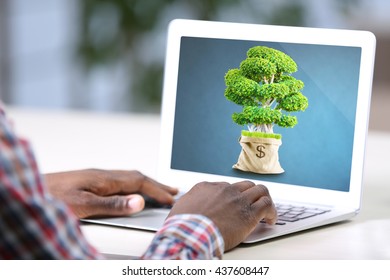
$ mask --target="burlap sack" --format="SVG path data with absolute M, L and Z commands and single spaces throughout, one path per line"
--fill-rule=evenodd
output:
M 244 171 L 257 173 L 262 174 L 279 174 L 284 172 L 283 168 L 280 166 L 278 153 L 279 147 L 282 143 L 281 139 L 241 136 L 240 141 L 239 140 L 242 150 L 239 156 L 238 161 L 232 168 L 238 169 Z

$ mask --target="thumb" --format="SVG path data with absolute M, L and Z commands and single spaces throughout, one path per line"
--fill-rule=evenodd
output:
M 124 212 L 126 212 L 123 214 L 133 214 L 139 212 L 144 209 L 145 205 L 145 201 L 143 197 L 142 196 L 137 194 L 132 194 L 134 195 L 128 195 L 127 198 L 126 208 Z
M 145 203 L 144 199 L 141 195 L 135 194 L 125 196 L 119 195 L 104 197 L 99 197 L 98 201 L 94 205 L 92 208 L 90 207 L 88 212 L 89 212 L 86 216 L 123 216 L 133 214 L 139 212 L 144 209 Z

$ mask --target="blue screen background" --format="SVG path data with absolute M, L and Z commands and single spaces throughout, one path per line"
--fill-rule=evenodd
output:
M 175 169 L 251 179 L 343 191 L 349 191 L 354 127 L 357 98 L 361 49 L 353 47 L 231 40 L 184 37 L 181 40 L 181 45 L 173 142 L 171 168 Z M 282 128 L 274 125 L 274 132 L 282 134 L 282 144 L 279 149 L 279 160 L 285 173 L 274 175 L 265 175 L 239 171 L 231 167 L 236 163 L 241 150 L 238 140 L 242 130 L 247 128 L 236 124 L 231 119 L 232 113 L 241 111 L 242 107 L 235 104 L 224 97 L 225 84 L 224 75 L 229 69 L 238 68 L 241 61 L 245 59 L 247 50 L 252 47 L 261 45 L 275 48 L 291 56 L 298 66 L 298 72 L 292 73 L 294 77 L 303 81 L 305 86 L 302 92 L 309 99 L 309 107 L 303 112 L 291 113 L 298 117 L 298 124 L 293 128 Z

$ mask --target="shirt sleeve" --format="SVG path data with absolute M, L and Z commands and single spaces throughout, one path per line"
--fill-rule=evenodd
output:
M 0 259 L 102 259 L 102 255 L 87 242 L 80 229 L 79 221 L 66 204 L 53 198 L 49 193 L 40 174 L 32 151 L 28 142 L 17 137 L 14 133 L 10 124 L 7 120 L 0 104 Z M 205 216 L 183 214 L 185 215 L 176 215 L 168 219 L 162 228 L 156 235 L 148 249 L 142 257 L 144 259 L 204 259 L 221 258 L 224 250 L 224 241 L 218 229 L 212 221 Z
M 202 215 L 184 214 L 173 216 L 166 220 L 163 226 L 156 234 L 150 246 L 142 257 L 142 259 L 184 259 L 188 260 L 193 259 L 221 259 L 224 251 L 224 244 L 223 237 L 214 223 L 208 218 Z
M 31 149 L 27 141 L 20 139 L 14 134 L 11 126 L 7 120 L 0 104 L 0 259 L 90 259 L 101 258 L 100 254 L 89 244 L 83 236 L 79 226 L 79 221 L 70 209 L 62 202 L 54 199 L 48 192 L 40 175 Z

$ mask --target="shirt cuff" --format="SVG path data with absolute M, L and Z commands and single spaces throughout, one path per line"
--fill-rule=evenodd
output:
M 175 215 L 167 219 L 163 226 L 156 234 L 150 246 L 142 257 L 144 259 L 221 259 L 224 251 L 224 243 L 223 238 L 217 227 L 210 219 L 205 216 L 196 214 L 182 214 L 178 215 Z

